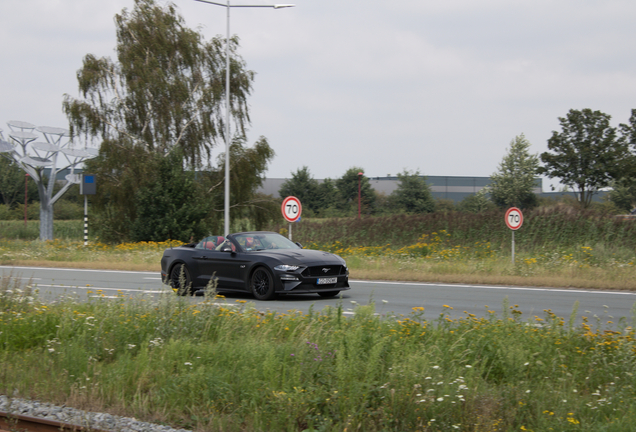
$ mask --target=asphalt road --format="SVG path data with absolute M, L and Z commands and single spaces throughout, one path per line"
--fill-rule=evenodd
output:
M 324 299 L 316 295 L 285 296 L 273 301 L 258 301 L 249 295 L 229 294 L 224 302 L 236 305 L 238 300 L 246 300 L 254 304 L 257 309 L 284 312 L 291 310 L 308 311 L 310 307 L 317 311 L 327 306 L 337 306 L 341 301 L 346 313 L 351 314 L 357 305 L 365 305 L 375 301 L 376 312 L 385 315 L 407 315 L 416 307 L 424 307 L 426 319 L 436 319 L 444 310 L 455 318 L 471 313 L 483 317 L 489 309 L 501 314 L 505 298 L 511 306 L 518 305 L 517 309 L 523 312 L 522 319 L 527 320 L 535 316 L 545 317 L 544 310 L 549 309 L 558 316 L 569 319 L 575 304 L 579 302 L 576 322 L 581 322 L 581 317 L 586 316 L 594 323 L 599 322 L 605 326 L 609 320 L 615 324 L 623 320 L 632 325 L 632 313 L 636 300 L 636 292 L 501 286 L 419 283 L 351 280 L 351 290 L 342 292 L 341 298 Z M 0 274 L 19 278 L 37 288 L 41 299 L 51 301 L 68 295 L 84 301 L 90 297 L 113 298 L 123 293 L 132 296 L 158 296 L 164 294 L 172 295 L 168 287 L 162 285 L 159 273 L 143 272 L 0 266 Z M 204 297 L 189 297 L 186 301 L 201 302 Z

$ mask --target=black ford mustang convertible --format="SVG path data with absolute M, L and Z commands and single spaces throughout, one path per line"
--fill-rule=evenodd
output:
M 334 297 L 341 291 L 350 289 L 348 282 L 348 269 L 345 262 L 341 257 L 327 252 L 304 249 L 276 232 L 258 232 L 231 233 L 227 238 L 219 236 L 209 236 L 198 242 L 165 250 L 161 262 L 161 269 L 162 280 L 182 295 L 191 294 L 198 290 L 205 288 L 212 279 L 216 279 L 216 290 L 221 291 L 250 292 L 259 300 L 269 300 L 280 294 L 316 293 L 323 297 Z

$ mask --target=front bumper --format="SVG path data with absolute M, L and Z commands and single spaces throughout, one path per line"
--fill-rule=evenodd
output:
M 349 290 L 350 288 L 348 281 L 348 269 L 345 274 L 326 276 L 328 277 L 305 276 L 297 272 L 276 272 L 277 286 L 276 293 L 286 293 L 290 294 L 295 293 L 313 293 L 337 291 Z M 335 281 L 331 282 L 332 278 Z

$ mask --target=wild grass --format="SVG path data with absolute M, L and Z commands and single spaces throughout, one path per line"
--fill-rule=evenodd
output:
M 64 266 L 76 268 L 87 268 L 159 271 L 162 253 L 166 248 L 183 244 L 175 241 L 126 243 L 118 244 L 106 244 L 98 242 L 90 242 L 85 246 L 83 241 L 65 240 L 43 241 L 4 240 L 0 240 L 0 265 L 11 265 Z
M 636 290 L 636 255 L 634 250 L 603 244 L 593 246 L 546 247 L 529 250 L 517 250 L 514 264 L 509 252 L 494 248 L 490 242 L 476 242 L 471 245 L 461 246 L 450 233 L 443 230 L 420 236 L 414 244 L 402 247 L 394 247 L 390 245 L 346 247 L 339 241 L 332 243 L 307 242 L 304 246 L 309 248 L 330 251 L 346 258 L 352 279 L 398 280 L 407 281 L 492 284 Z M 82 241 L 58 240 L 48 242 L 13 240 L 0 240 L 0 265 L 54 266 L 58 267 L 116 269 L 159 272 L 160 260 L 164 249 L 181 244 L 173 241 L 112 244 L 92 242 L 86 247 Z
M 26 226 L 23 220 L 0 220 L 0 240 L 35 240 L 39 238 L 39 220 L 28 220 Z M 56 239 L 77 240 L 83 239 L 84 231 L 84 222 L 81 220 L 54 220 L 54 236 Z
M 514 263 L 510 254 L 493 248 L 490 242 L 477 242 L 468 246 L 461 246 L 449 232 L 442 231 L 424 234 L 415 243 L 405 247 L 393 248 L 389 245 L 365 247 L 346 247 L 340 242 L 322 244 L 309 242 L 305 245 L 311 248 L 330 251 L 345 258 L 354 278 L 358 276 L 369 279 L 461 283 L 470 283 L 614 289 L 636 290 L 636 253 L 624 247 L 608 247 L 603 244 L 593 247 L 589 246 L 544 248 L 517 252 Z
M 4 277 L 0 284 L 0 393 L 109 412 L 201 431 L 337 431 L 352 430 L 377 431 L 549 431 L 630 431 L 636 419 L 634 322 L 619 322 L 609 331 L 599 322 L 573 326 L 573 320 L 547 312 L 524 322 L 516 306 L 503 303 L 499 313 L 485 306 L 483 316 L 468 314 L 459 319 L 450 319 L 451 304 L 439 316 L 427 316 L 425 309 L 416 306 L 408 316 L 394 316 L 389 304 L 356 306 L 354 316 L 344 318 L 341 307 L 303 313 L 258 312 L 242 299 L 232 304 L 211 294 L 198 304 L 172 294 L 157 300 L 99 297 L 83 304 L 68 298 L 48 305 L 37 301 L 36 287 L 21 286 L 14 278 Z
M 459 212 L 438 213 L 376 217 L 330 219 L 324 222 L 304 221 L 294 225 L 293 232 L 294 241 L 306 242 L 331 243 L 340 242 L 344 247 L 377 246 L 389 245 L 396 248 L 414 244 L 424 234 L 443 231 L 451 233 L 456 244 L 462 246 L 470 246 L 478 242 L 489 242 L 494 249 L 509 250 L 511 233 L 504 223 L 505 210 L 493 210 L 476 214 Z M 553 206 L 524 211 L 524 224 L 516 233 L 516 246 L 525 251 L 535 251 L 543 248 L 589 246 L 600 244 L 618 248 L 636 249 L 636 221 L 632 219 L 621 219 L 612 214 L 594 210 L 586 210 L 562 206 Z M 272 225 L 272 230 L 286 232 L 288 224 Z

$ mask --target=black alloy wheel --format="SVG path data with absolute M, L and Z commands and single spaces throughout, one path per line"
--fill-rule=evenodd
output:
M 250 281 L 250 289 L 257 300 L 269 300 L 275 298 L 274 283 L 271 272 L 264 267 L 257 267 L 252 274 Z
M 171 287 L 176 290 L 177 294 L 183 296 L 192 294 L 192 284 L 191 280 L 190 273 L 186 265 L 182 263 L 177 263 L 179 264 L 174 265 L 171 271 L 169 281 Z

